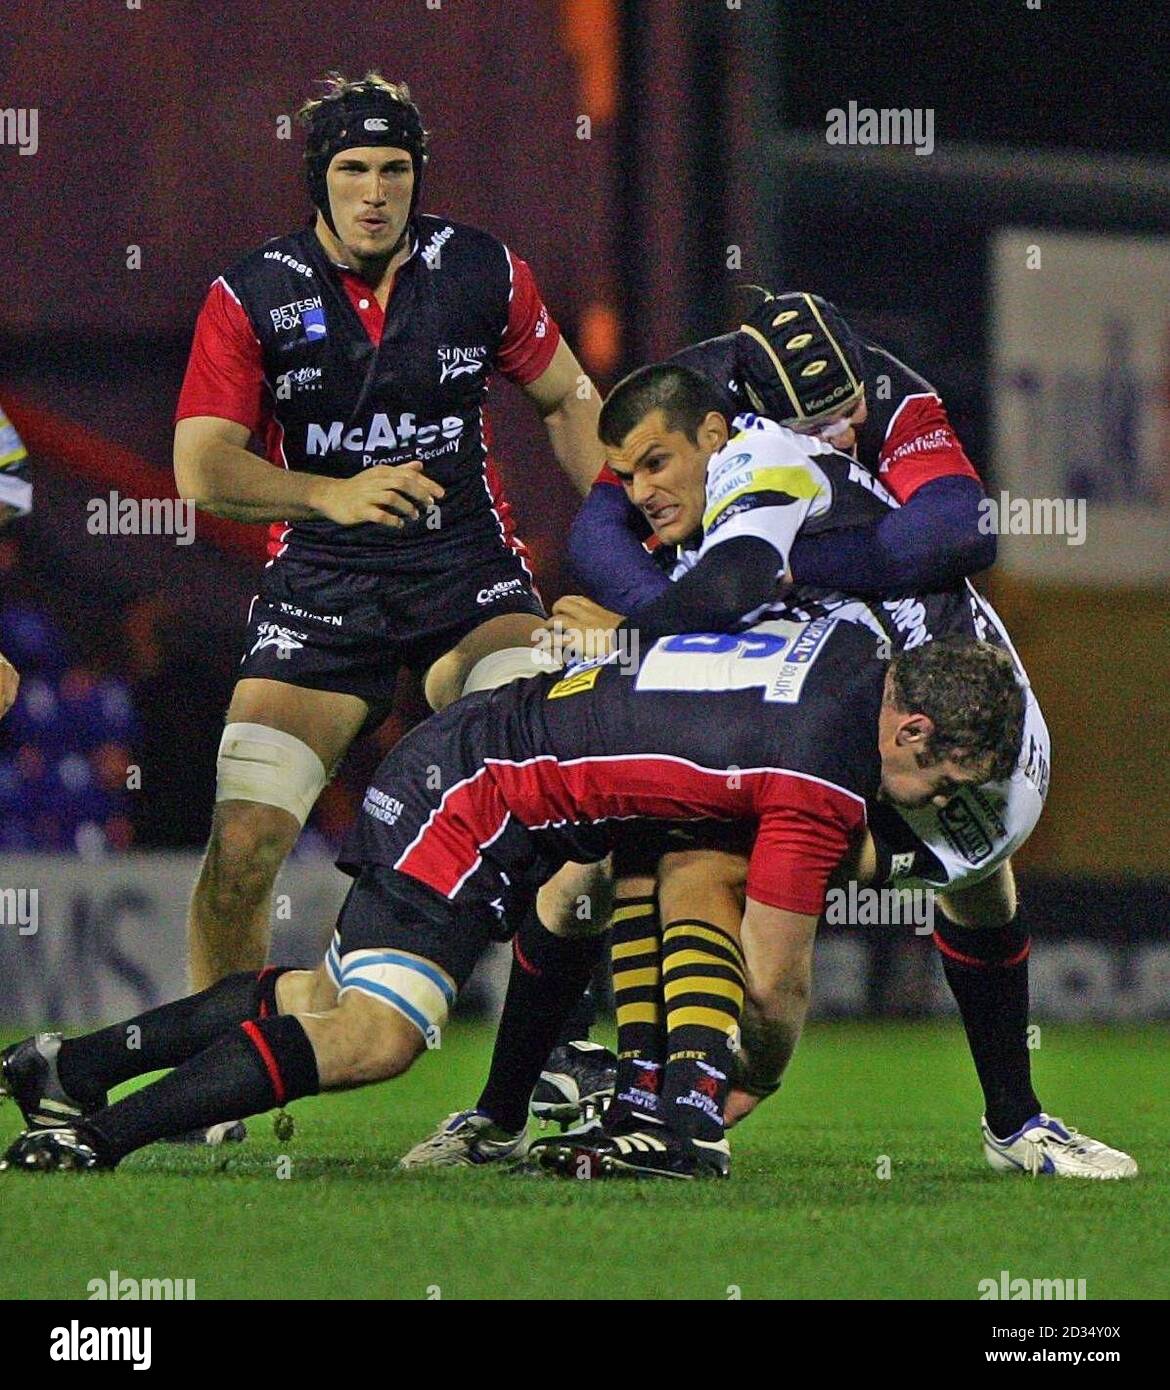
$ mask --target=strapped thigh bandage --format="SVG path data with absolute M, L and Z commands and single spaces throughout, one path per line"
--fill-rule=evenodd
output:
M 457 987 L 449 975 L 433 962 L 409 952 L 393 949 L 366 949 L 349 952 L 339 959 L 336 936 L 327 957 L 327 970 L 339 987 L 339 996 L 353 988 L 392 1007 L 414 1024 L 429 1044 L 445 1024 L 457 993 Z
M 320 758 L 304 742 L 289 734 L 260 724 L 239 722 L 225 726 L 218 755 L 216 801 L 240 800 L 267 804 L 287 811 L 303 826 L 326 781 L 326 770 Z
M 489 653 L 474 664 L 469 673 L 462 689 L 463 695 L 499 687 L 519 678 L 534 676 L 560 668 L 560 663 L 548 653 L 532 647 L 508 647 Z

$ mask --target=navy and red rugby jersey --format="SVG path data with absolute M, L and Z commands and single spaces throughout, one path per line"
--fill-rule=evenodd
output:
M 629 818 L 747 820 L 758 824 L 747 880 L 748 894 L 762 903 L 808 915 L 821 913 L 828 877 L 866 825 L 866 801 L 880 784 L 877 721 L 887 664 L 876 657 L 873 634 L 861 626 L 828 618 L 809 623 L 778 620 L 739 634 L 686 634 L 657 641 L 631 672 L 613 660 L 510 684 L 486 695 L 467 697 L 413 730 L 380 764 L 338 863 L 351 874 L 370 864 L 395 868 L 456 903 L 492 884 L 540 883 L 563 861 L 603 858 Z
M 268 241 L 215 280 L 200 312 L 175 420 L 207 415 L 238 422 L 263 440 L 266 457 L 277 466 L 333 477 L 349 477 L 372 465 L 420 460 L 427 475 L 445 487 L 438 527 L 424 515 L 398 529 L 365 524 L 345 528 L 324 519 L 274 525 L 268 551 L 324 565 L 371 571 L 442 573 L 473 549 L 522 546 L 512 537 L 509 510 L 486 450 L 484 404 L 489 375 L 496 370 L 521 387 L 537 379 L 549 365 L 561 337 L 526 263 L 488 233 L 435 216 L 415 216 L 411 256 L 397 270 L 384 314 L 362 279 L 331 261 L 312 228 Z

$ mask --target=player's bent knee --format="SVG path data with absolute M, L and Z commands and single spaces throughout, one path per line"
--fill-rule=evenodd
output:
M 441 967 L 423 957 L 395 949 L 351 951 L 333 961 L 328 971 L 339 987 L 337 1015 L 342 1025 L 341 1050 L 345 1080 L 333 1084 L 357 1085 L 401 1075 L 424 1049 L 438 1046 L 458 989 L 454 981 Z
M 329 1040 L 328 1086 L 332 1089 L 354 1087 L 392 1079 L 403 1074 L 426 1047 L 426 1040 L 411 1020 L 385 1001 L 374 997 L 357 988 L 350 988 L 340 998 L 337 1007 L 328 1017 L 336 1021 L 332 1036 Z
M 742 856 L 709 849 L 670 851 L 664 855 L 659 865 L 658 886 L 660 906 L 664 921 L 681 916 L 701 919 L 722 927 L 738 939 L 745 898 L 747 863 Z
M 278 809 L 293 817 L 299 829 L 303 826 L 327 779 L 326 769 L 318 755 L 301 740 L 288 733 L 259 724 L 233 721 L 225 726 L 217 759 L 217 803 L 246 802 Z
M 973 930 L 992 930 L 1007 925 L 1016 914 L 1018 907 L 1017 891 L 1011 861 L 1006 859 L 990 876 L 967 888 L 958 888 L 939 894 L 939 903 L 947 919 L 956 925 Z
M 289 970 L 281 974 L 276 985 L 276 1001 L 280 1014 L 298 1014 L 312 1012 L 321 1012 L 334 1008 L 337 1001 L 337 990 L 323 964 L 314 970 Z

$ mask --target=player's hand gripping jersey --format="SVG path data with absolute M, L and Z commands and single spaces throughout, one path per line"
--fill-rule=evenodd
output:
M 1048 731 L 1022 665 L 996 612 L 965 580 L 939 593 L 893 600 L 866 600 L 801 585 L 782 590 L 773 602 L 743 615 L 739 627 L 766 634 L 772 623 L 848 622 L 871 632 L 876 652 L 888 656 L 936 638 L 962 636 L 991 642 L 1011 652 L 1019 681 L 1027 690 L 1025 733 L 1018 766 L 1010 780 L 960 790 L 943 809 L 901 810 L 880 802 L 870 809 L 871 828 L 878 848 L 881 877 L 907 886 L 971 884 L 986 876 L 1022 844 L 1037 822 L 1047 793 L 1051 753 Z M 777 575 L 781 575 L 797 534 L 857 524 L 898 505 L 886 489 L 855 461 L 814 440 L 749 414 L 735 418 L 736 435 L 709 460 L 703 539 L 698 551 L 681 551 L 673 574 L 677 580 L 714 548 L 741 535 L 767 540 L 777 550 Z M 799 652 L 776 654 L 776 679 L 783 685 L 785 667 L 799 666 Z M 653 675 L 659 643 L 643 661 L 641 680 Z M 704 640 L 714 648 L 734 639 L 690 634 L 694 647 Z M 691 682 L 703 678 L 694 667 Z

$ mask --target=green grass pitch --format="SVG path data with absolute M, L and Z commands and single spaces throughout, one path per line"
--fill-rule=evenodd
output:
M 495 1169 L 395 1174 L 394 1159 L 448 1111 L 475 1100 L 492 1036 L 483 1026 L 455 1025 L 405 1079 L 379 1088 L 296 1103 L 296 1137 L 280 1143 L 267 1116 L 252 1120 L 247 1144 L 217 1151 L 155 1146 L 109 1175 L 0 1176 L 0 1297 L 85 1298 L 87 1282 L 117 1269 L 123 1277 L 194 1279 L 196 1298 L 759 1298 L 976 1299 L 982 1278 L 1084 1278 L 1089 1299 L 1166 1297 L 1164 1215 L 1170 1204 L 1170 1116 L 1157 1099 L 1165 1083 L 1165 1030 L 1152 1027 L 1096 1029 L 1046 1024 L 1034 1058 L 1040 1097 L 1069 1122 L 1134 1154 L 1142 1171 L 1134 1182 L 1092 1183 L 997 1176 L 983 1162 L 978 1141 L 979 1096 L 958 1024 L 823 1024 L 810 1026 L 784 1089 L 732 1135 L 732 1180 L 693 1184 L 586 1182 L 509 1175 Z M 10 1102 L 0 1109 L 0 1140 L 7 1144 L 20 1126 Z

